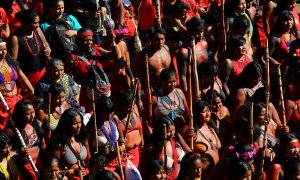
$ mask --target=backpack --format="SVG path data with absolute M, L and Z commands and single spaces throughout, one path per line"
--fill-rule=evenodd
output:
M 53 52 L 52 53 L 53 56 L 62 59 L 68 54 L 75 51 L 77 48 L 76 42 L 75 40 L 75 36 L 70 37 L 64 36 L 64 32 L 68 30 L 72 30 L 72 26 L 71 25 L 67 20 L 68 15 L 66 14 L 62 14 L 64 15 L 60 18 L 51 23 L 49 28 L 50 28 L 48 37 L 48 41 Z
M 93 100 L 92 95 L 93 97 L 93 88 L 94 90 L 94 94 L 95 102 L 103 97 L 109 97 L 111 94 L 111 85 L 107 76 L 103 69 L 99 67 L 96 65 L 89 63 L 87 59 L 85 57 L 81 56 L 77 56 L 78 58 L 84 62 L 89 66 L 88 75 L 89 79 L 88 80 L 87 91 L 86 95 L 89 100 Z M 90 83 L 91 80 L 94 83 Z

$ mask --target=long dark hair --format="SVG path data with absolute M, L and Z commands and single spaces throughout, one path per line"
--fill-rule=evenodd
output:
M 236 49 L 245 44 L 246 44 L 246 39 L 243 37 L 239 35 L 235 35 L 237 36 L 232 36 L 232 37 L 228 39 L 227 44 L 227 48 L 225 53 L 225 57 L 231 59 L 232 59 L 235 53 Z
M 289 19 L 293 19 L 294 24 L 292 28 L 291 29 L 291 33 L 294 33 L 292 34 L 297 35 L 297 31 L 295 26 L 295 22 L 293 14 L 288 10 L 283 10 L 285 11 L 280 12 L 277 19 L 274 27 L 271 32 L 273 34 L 275 34 L 282 35 L 283 31 L 282 22 L 289 20 Z
M 189 176 L 188 173 L 189 169 L 190 170 L 192 163 L 198 159 L 201 161 L 201 157 L 200 154 L 198 154 L 194 152 L 189 152 L 185 154 L 181 162 L 181 168 L 177 179 L 183 179 L 187 176 Z
M 55 130 L 52 137 L 51 138 L 49 143 L 50 147 L 51 145 L 50 150 L 54 150 L 52 149 L 55 148 L 60 145 L 63 149 L 64 145 L 65 145 L 70 142 L 71 138 L 73 135 L 71 129 L 72 124 L 75 117 L 79 115 L 81 119 L 82 125 L 77 139 L 80 143 L 84 144 L 87 138 L 86 131 L 83 121 L 83 117 L 79 111 L 77 109 L 73 108 L 69 108 L 62 114 L 56 129 Z
M 26 141 L 24 129 L 25 125 L 25 110 L 26 106 L 30 105 L 33 106 L 33 103 L 28 99 L 23 99 L 16 103 L 13 113 L 12 119 L 18 129 L 22 135 L 25 141 Z M 44 135 L 44 133 L 43 129 L 39 126 L 36 118 L 35 118 L 31 125 L 32 125 L 37 134 L 39 139 L 42 140 Z
M 276 162 L 282 163 L 286 157 L 285 156 L 285 152 L 288 147 L 290 142 L 293 140 L 299 140 L 295 135 L 291 133 L 287 133 L 287 134 L 282 135 L 280 139 L 279 140 L 279 145 L 277 151 L 276 156 L 274 160 Z

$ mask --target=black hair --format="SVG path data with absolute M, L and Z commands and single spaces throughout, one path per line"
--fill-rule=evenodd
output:
M 169 118 L 171 117 L 165 116 L 161 118 L 155 122 L 153 130 L 153 133 L 151 137 L 153 137 L 150 139 L 152 139 L 159 144 L 163 141 L 163 127 L 165 126 L 163 126 L 165 123 L 167 130 L 171 125 L 175 126 L 175 125 L 172 119 Z
M 64 66 L 64 64 L 62 60 L 57 58 L 50 58 L 52 59 L 48 62 L 47 69 L 47 70 L 52 69 L 53 69 L 59 65 L 60 66 Z
M 93 30 L 87 27 L 83 27 L 78 30 L 78 34 L 85 32 L 93 32 Z
M 85 144 L 87 136 L 85 126 L 83 122 L 83 117 L 79 111 L 77 109 L 73 108 L 70 108 L 65 111 L 64 112 L 61 116 L 56 129 L 55 130 L 50 140 L 49 145 L 53 147 L 50 147 L 50 150 L 52 150 L 58 147 L 59 145 L 64 148 L 65 145 L 70 142 L 71 138 L 73 135 L 71 129 L 73 122 L 74 118 L 75 118 L 79 115 L 81 119 L 81 123 L 82 123 L 80 131 L 78 135 L 78 141 L 83 144 Z
M 219 94 L 216 90 L 212 89 L 214 90 L 209 89 L 206 93 L 204 99 L 204 101 L 208 102 L 210 104 L 212 100 L 214 103 L 214 100 L 217 96 L 218 97 L 220 98 L 222 102 L 224 102 L 224 98 L 222 97 L 220 93 Z M 213 96 L 214 98 L 213 100 L 212 98 Z
M 169 79 L 171 76 L 176 75 L 175 71 L 173 70 L 175 69 L 170 68 L 166 68 L 162 70 L 160 74 L 160 78 L 159 76 L 161 82 L 162 82 Z
M 262 88 L 257 89 L 251 98 L 253 102 L 261 102 L 265 101 L 266 93 L 266 88 L 264 87 L 260 87 Z M 271 96 L 270 94 L 270 98 L 271 100 Z
M 46 158 L 43 164 L 44 164 L 44 168 L 47 169 L 51 167 L 52 163 L 57 163 L 60 168 L 61 163 L 60 165 L 60 161 L 58 157 L 54 156 L 50 156 Z
M 185 179 L 183 178 L 189 175 L 187 174 L 189 170 L 193 164 L 192 163 L 198 159 L 201 161 L 201 157 L 200 154 L 193 152 L 189 152 L 187 153 L 186 153 L 182 159 L 181 164 L 181 168 L 177 179 Z
M 0 132 L 0 150 L 3 150 L 7 144 L 10 145 L 11 145 L 11 141 L 9 137 L 3 132 Z
M 204 28 L 204 20 L 200 19 L 202 18 L 197 17 L 193 17 L 193 18 L 189 20 L 186 24 L 186 26 L 187 30 L 191 33 L 195 33 L 202 32 Z
M 249 141 L 250 141 L 249 129 L 250 127 L 248 119 L 244 118 L 246 117 L 241 117 L 235 122 L 234 123 L 234 128 L 235 132 L 239 133 L 242 137 L 239 137 Z M 261 130 L 258 124 L 259 123 L 253 122 L 253 138 L 254 140 L 258 139 L 258 138 L 261 134 Z
M 263 102 L 259 102 L 255 104 L 253 108 L 253 115 L 254 119 L 258 117 L 260 115 L 263 108 L 266 108 L 266 104 Z
M 98 163 L 103 163 L 106 167 L 107 161 L 105 154 L 101 153 L 98 152 L 98 153 L 93 154 L 90 159 L 89 162 L 90 169 L 92 169 L 95 164 Z
M 249 163 L 244 161 L 233 161 L 233 164 L 232 162 L 229 170 L 228 180 L 229 179 L 233 180 L 237 180 L 241 179 L 241 178 L 247 171 L 251 170 L 251 167 Z
M 60 84 L 59 83 L 55 83 L 49 87 L 48 92 L 49 93 L 51 93 L 51 97 L 55 97 L 59 95 L 60 93 L 65 92 L 65 91 L 64 87 Z
M 300 159 L 298 158 L 289 158 L 284 162 L 283 167 L 284 175 L 284 179 L 289 180 L 287 179 L 292 179 L 292 177 L 291 176 L 296 173 L 298 173 L 298 171 L 300 167 Z
M 232 59 L 235 52 L 239 47 L 244 45 L 245 43 L 246 45 L 246 39 L 243 37 L 239 35 L 235 35 L 237 36 L 233 36 L 229 38 L 227 42 L 227 46 L 225 54 L 226 59 L 227 58 Z
M 16 18 L 20 20 L 23 26 L 24 25 L 28 25 L 34 22 L 35 19 L 38 15 L 38 13 L 33 10 L 24 10 L 20 12 L 19 15 L 21 17 L 16 16 Z
M 15 106 L 13 113 L 12 118 L 17 127 L 21 133 L 21 134 L 25 140 L 27 139 L 25 135 L 24 129 L 25 123 L 24 125 L 25 121 L 26 106 L 30 105 L 34 107 L 32 102 L 28 99 L 23 99 L 19 101 L 18 101 Z M 44 132 L 42 128 L 39 125 L 36 119 L 37 118 L 35 118 L 31 125 L 32 125 L 35 130 L 37 134 L 39 139 L 42 140 L 44 136 Z
M 234 18 L 233 23 L 233 27 L 236 29 L 241 29 L 245 30 L 249 28 L 250 26 L 249 20 L 247 19 L 245 15 L 238 15 L 238 16 Z
M 57 5 L 57 3 L 61 2 L 62 1 L 64 2 L 64 0 L 47 0 L 45 2 L 44 0 L 44 5 L 47 7 L 53 7 Z
M 215 76 L 218 75 L 219 70 L 218 65 L 210 61 L 206 60 L 205 61 L 201 63 L 198 67 L 198 72 L 202 72 L 199 74 L 207 75 L 211 75 L 211 77 L 214 73 Z
M 175 8 L 174 6 L 175 13 L 174 11 L 175 14 L 180 12 L 185 9 L 189 10 L 191 8 L 188 6 L 189 5 L 183 2 L 179 2 L 181 3 L 175 3 Z
M 163 161 L 161 160 L 155 160 L 151 161 L 148 165 L 147 172 L 147 176 L 145 176 L 149 178 L 150 176 L 155 174 L 156 173 L 160 170 L 165 168 L 165 165 Z
M 283 10 L 285 11 L 280 12 L 278 16 L 276 17 L 278 17 L 274 26 L 274 28 L 272 28 L 272 32 L 270 33 L 275 34 L 273 33 L 280 35 L 285 32 L 284 31 L 284 30 L 282 26 L 282 22 L 292 19 L 294 23 L 293 28 L 292 26 L 291 32 L 295 34 L 293 35 L 296 35 L 296 31 L 297 31 L 295 27 L 295 23 L 293 14 L 288 10 Z
M 283 162 L 285 158 L 285 153 L 288 147 L 289 147 L 289 143 L 294 140 L 298 140 L 298 139 L 295 134 L 290 133 L 286 133 L 288 134 L 284 134 L 280 137 L 279 142 L 279 144 L 276 155 L 276 159 L 280 162 Z
M 209 104 L 205 101 L 201 100 L 197 100 L 193 102 L 193 114 L 194 114 L 193 118 L 194 116 L 193 120 L 195 125 L 198 124 L 195 122 L 199 121 L 198 116 L 198 114 L 204 110 L 206 106 L 209 110 Z
M 103 180 L 101 179 L 106 180 L 115 180 L 117 179 L 114 174 L 110 171 L 108 170 L 103 170 L 105 171 L 101 171 L 96 174 L 94 179 L 98 179 L 101 180 L 99 179 Z
M 96 102 L 96 113 L 100 115 L 103 112 L 107 112 L 112 113 L 114 110 L 114 105 L 112 101 L 109 97 L 103 97 L 103 98 Z
M 149 32 L 150 41 L 152 39 L 153 39 L 156 34 L 164 34 L 162 35 L 166 36 L 166 30 L 164 28 L 160 27 L 152 27 Z
M 131 104 L 132 98 L 133 100 L 133 95 L 134 95 L 132 91 L 131 90 L 128 90 L 124 91 L 120 91 L 118 95 L 117 96 L 117 105 L 116 103 L 117 108 L 120 108 L 124 106 L 124 105 L 128 105 Z
M 252 61 L 254 62 L 250 62 L 244 69 L 240 75 L 237 79 L 235 84 L 233 88 L 234 89 L 239 88 L 243 85 L 248 84 L 249 80 L 252 78 L 257 78 L 263 75 L 263 70 L 260 64 L 256 62 Z

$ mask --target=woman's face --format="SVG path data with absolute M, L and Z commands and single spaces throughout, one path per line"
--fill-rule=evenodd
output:
M 238 47 L 238 53 L 241 55 L 245 55 L 247 52 L 246 43 L 244 43 L 244 44 Z
M 39 16 L 37 16 L 33 19 L 35 20 L 30 24 L 33 31 L 37 29 L 39 26 L 40 19 Z
M 149 179 L 152 180 L 166 180 L 167 179 L 167 175 L 165 169 L 162 168 L 158 170 L 155 174 L 151 175 Z
M 50 78 L 53 80 L 58 80 L 63 77 L 64 73 L 64 66 L 60 65 L 55 66 L 57 67 L 51 68 L 48 70 Z
M 282 22 L 282 26 L 285 31 L 287 31 L 291 29 L 294 25 L 294 20 L 292 16 L 290 19 L 289 17 L 289 19 Z
M 74 134 L 77 135 L 79 134 L 82 126 L 82 120 L 80 115 L 78 115 L 73 119 L 71 129 Z
M 59 176 L 60 170 L 59 166 L 57 162 L 52 162 L 50 168 L 48 170 L 49 176 L 51 180 L 57 180 L 55 179 Z
M 0 60 L 4 59 L 7 53 L 7 48 L 5 44 L 1 45 L 0 46 Z
M 170 140 L 174 138 L 175 134 L 175 126 L 174 125 L 170 125 L 168 129 L 167 127 L 167 140 Z
M 33 105 L 29 104 L 25 106 L 25 113 L 24 115 L 25 123 L 32 123 L 34 121 L 35 117 L 35 111 Z
M 251 180 L 252 178 L 252 171 L 251 170 L 247 170 L 240 179 L 241 180 Z
M 51 13 L 53 17 L 59 17 L 63 15 L 64 11 L 64 1 L 60 0 L 62 1 L 59 1 L 56 5 L 56 6 L 50 8 L 50 13 Z
M 208 123 L 210 121 L 211 115 L 210 109 L 206 106 L 205 107 L 199 114 L 199 118 L 200 122 Z
M 54 97 L 54 101 L 57 106 L 61 106 L 65 101 L 65 92 L 60 92 L 62 93 L 58 93 L 60 94 Z
M 93 37 L 91 36 L 83 36 L 85 37 L 81 37 L 80 49 L 85 52 L 90 52 L 92 50 L 93 46 Z
M 290 142 L 286 150 L 285 156 L 288 157 L 299 157 L 299 140 L 295 139 L 291 141 Z
M 293 1 L 289 4 L 287 6 L 287 10 L 292 11 L 293 11 L 293 10 L 296 6 L 296 0 Z
M 162 82 L 162 85 L 163 91 L 170 92 L 174 89 L 175 89 L 176 85 L 176 77 L 174 73 L 173 75 L 172 75 L 167 79 Z
M 213 102 L 213 106 L 212 106 L 214 111 L 217 112 L 219 111 L 222 106 L 223 106 L 222 101 L 220 97 L 215 97 Z
M 240 0 L 238 5 L 237 6 L 236 12 L 239 14 L 243 14 L 245 12 L 246 8 L 246 0 Z
M 189 173 L 190 177 L 195 178 L 200 178 L 202 174 L 202 166 L 201 159 L 197 159 L 191 163 L 190 167 L 190 171 Z
M 6 144 L 4 148 L 0 151 L 0 157 L 3 158 L 7 157 L 11 151 L 11 145 L 7 144 Z

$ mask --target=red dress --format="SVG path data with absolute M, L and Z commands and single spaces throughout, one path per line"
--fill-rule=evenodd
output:
M 276 45 L 273 53 L 272 56 L 276 61 L 277 59 L 277 62 L 281 63 L 285 62 L 283 61 L 289 57 L 287 57 L 288 55 L 288 51 L 290 47 L 290 42 L 291 42 L 297 38 L 292 34 L 291 35 L 291 39 L 293 40 L 287 41 L 284 36 L 283 34 L 280 38 L 280 43 Z
M 156 13 L 155 7 L 152 3 L 152 0 L 142 0 L 140 7 L 140 13 L 138 17 L 139 23 L 139 29 L 143 31 L 143 32 L 147 32 L 154 24 L 155 17 L 155 11 Z

